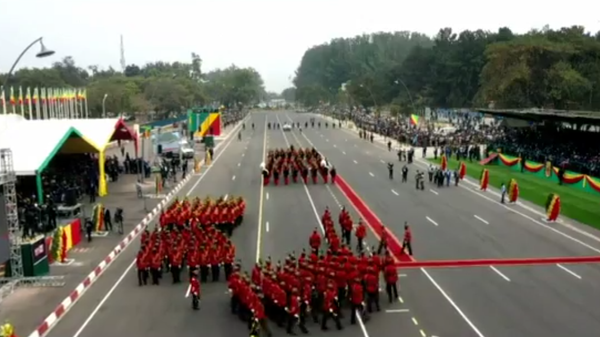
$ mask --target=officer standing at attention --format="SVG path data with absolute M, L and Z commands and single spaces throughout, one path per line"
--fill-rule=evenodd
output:
M 408 172 L 408 168 L 407 165 L 404 165 L 402 168 L 402 183 L 406 183 L 407 181 Z
M 392 180 L 393 180 L 393 170 L 394 166 L 393 163 L 389 162 L 388 161 L 387 166 L 389 174 L 389 179 Z

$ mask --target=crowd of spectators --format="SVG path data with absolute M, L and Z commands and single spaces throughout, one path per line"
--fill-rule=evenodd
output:
M 600 177 L 600 146 L 598 132 L 574 130 L 555 123 L 526 123 L 519 126 L 511 127 L 499 120 L 484 118 L 483 114 L 470 112 L 459 112 L 444 110 L 433 111 L 427 120 L 421 120 L 418 126 L 412 125 L 409 118 L 405 116 L 399 118 L 371 113 L 358 109 L 351 111 L 345 110 L 321 111 L 340 119 L 352 121 L 359 128 L 380 134 L 417 147 L 432 146 L 454 150 L 469 145 L 484 144 L 494 151 L 499 148 L 503 153 L 515 156 L 521 156 L 527 160 L 540 163 L 550 161 L 556 166 L 564 167 L 568 170 L 597 177 Z
M 502 149 L 502 152 L 516 156 L 521 156 L 527 160 L 542 163 L 550 161 L 556 166 L 562 166 L 568 170 L 600 178 L 600 145 L 598 141 L 600 137 L 599 132 L 589 132 L 570 129 L 554 124 L 540 124 L 521 128 L 505 128 L 503 137 L 495 140 L 490 146 Z

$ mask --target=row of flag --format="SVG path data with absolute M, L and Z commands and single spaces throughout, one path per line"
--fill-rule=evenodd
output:
M 86 89 L 61 88 L 27 88 L 24 90 L 20 86 L 17 91 L 13 86 L 9 90 L 0 85 L 0 109 L 2 109 L 2 114 L 19 114 L 30 119 L 59 119 L 88 118 L 88 106 Z

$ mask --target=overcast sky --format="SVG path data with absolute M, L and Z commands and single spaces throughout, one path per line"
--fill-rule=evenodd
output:
M 194 0 L 0 0 L 0 72 L 7 72 L 23 47 L 42 35 L 47 46 L 57 52 L 51 58 L 35 59 L 35 50 L 24 57 L 18 67 L 45 67 L 65 56 L 72 56 L 79 66 L 99 65 L 104 68 L 111 66 L 120 70 L 120 34 L 124 36 L 126 62 L 138 64 L 160 60 L 189 62 L 191 52 L 196 52 L 203 58 L 203 71 L 235 64 L 242 67 L 251 66 L 260 72 L 269 91 L 280 91 L 291 85 L 290 80 L 306 49 L 336 37 L 348 37 L 364 33 L 407 30 L 435 35 L 440 27 L 451 27 L 455 30 L 478 29 L 495 30 L 502 26 L 508 26 L 516 32 L 523 32 L 549 24 L 552 28 L 583 24 L 590 32 L 600 30 L 600 1 L 585 0 L 557 1 L 526 0 L 480 1 L 471 0 L 429 1 L 370 0 L 366 1 L 348 0 Z

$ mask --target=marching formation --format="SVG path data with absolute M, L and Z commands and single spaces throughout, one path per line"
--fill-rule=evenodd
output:
M 320 176 L 324 183 L 335 182 L 336 170 L 332 165 L 313 148 L 300 148 L 296 149 L 293 145 L 288 148 L 284 148 L 269 150 L 267 156 L 266 163 L 261 164 L 264 185 L 269 185 L 271 181 L 277 186 L 281 182 L 287 186 L 290 182 L 298 183 L 300 178 L 307 185 L 310 177 L 314 185 L 317 184 Z
M 370 312 L 380 311 L 379 294 L 379 283 L 381 274 L 385 280 L 389 303 L 398 297 L 397 286 L 398 272 L 393 259 L 387 249 L 387 234 L 383 235 L 376 253 L 365 254 L 363 245 L 367 227 L 360 220 L 355 227 L 347 211 L 343 209 L 338 217 L 342 236 L 338 235 L 331 214 L 327 208 L 321 219 L 324 230 L 324 241 L 316 228 L 307 241 L 311 251 L 304 251 L 297 258 L 293 252 L 282 262 L 273 263 L 269 257 L 265 262 L 259 261 L 250 273 L 241 271 L 238 265 L 229 279 L 229 287 L 231 294 L 231 311 L 249 325 L 251 337 L 257 336 L 262 329 L 266 335 L 271 336 L 268 320 L 286 329 L 287 334 L 295 334 L 296 325 L 303 333 L 308 333 L 307 323 L 309 319 L 318 324 L 322 330 L 328 330 L 328 323 L 331 319 L 339 330 L 343 329 L 342 319 L 345 315 L 343 308 L 350 308 L 350 323 L 355 324 L 357 320 L 368 321 Z M 357 253 L 351 250 L 352 230 L 357 240 Z
M 210 276 L 213 282 L 220 281 L 222 271 L 227 279 L 233 270 L 233 264 L 235 257 L 235 247 L 229 238 L 235 228 L 242 223 L 245 210 L 245 202 L 241 197 L 233 198 L 221 197 L 215 200 L 208 197 L 204 200 L 197 198 L 192 201 L 186 199 L 182 201 L 176 199 L 160 216 L 159 225 L 151 233 L 147 230 L 141 234 L 141 246 L 136 259 L 139 285 L 147 285 L 149 277 L 153 285 L 159 285 L 164 273 L 172 273 L 173 283 L 180 283 L 182 270 L 186 264 L 190 272 L 190 282 L 193 288 L 196 279 L 196 275 L 199 271 L 201 282 L 207 282 Z M 195 296 L 199 296 L 199 288 Z

